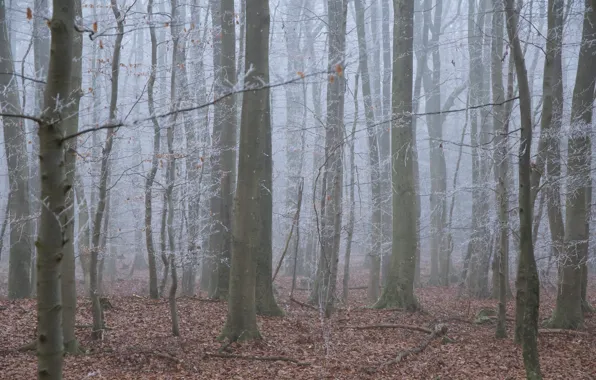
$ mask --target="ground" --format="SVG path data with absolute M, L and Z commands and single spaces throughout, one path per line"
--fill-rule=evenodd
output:
M 65 379 L 99 378 L 104 379 L 359 379 L 524 379 L 521 349 L 512 343 L 512 321 L 508 322 L 508 340 L 494 339 L 494 323 L 477 325 L 472 322 L 477 312 L 484 307 L 495 307 L 495 300 L 471 300 L 459 293 L 457 287 L 447 288 L 432 287 L 416 289 L 423 311 L 414 314 L 393 310 L 373 310 L 365 307 L 366 289 L 350 290 L 351 301 L 339 309 L 330 320 L 322 319 L 317 311 L 293 301 L 288 296 L 291 280 L 281 277 L 276 284 L 280 304 L 287 314 L 283 317 L 259 318 L 259 328 L 265 340 L 259 342 L 231 345 L 224 350 L 224 355 L 239 355 L 244 358 L 215 357 L 222 344 L 216 340 L 225 322 L 226 303 L 208 301 L 203 293 L 196 297 L 178 299 L 181 335 L 178 339 L 171 336 L 169 312 L 167 300 L 149 300 L 146 296 L 146 274 L 138 273 L 134 279 L 116 282 L 108 290 L 113 309 L 106 311 L 107 332 L 101 342 L 90 341 L 91 305 L 87 298 L 80 298 L 77 314 L 77 334 L 87 354 L 65 357 Z M 540 359 L 545 379 L 596 379 L 596 316 L 586 315 L 586 330 L 580 334 L 553 332 L 539 334 Z M 32 341 L 36 320 L 35 301 L 27 300 L 12 302 L 0 297 L 0 379 L 35 379 L 36 361 L 35 352 L 21 352 L 16 349 Z M 411 354 L 398 363 L 382 366 L 404 351 L 418 347 L 428 339 L 428 333 L 406 329 L 355 329 L 350 327 L 373 324 L 401 324 L 432 328 L 438 324 L 445 324 L 449 341 L 439 338 L 435 339 L 420 353 Z M 542 289 L 541 320 L 549 317 L 554 305 L 555 295 Z M 366 273 L 362 270 L 352 276 L 352 286 L 361 288 L 366 282 Z M 299 289 L 293 298 L 305 303 L 309 293 Z M 246 359 L 252 357 L 282 357 L 288 359 L 267 361 Z M 596 304 L 596 287 L 592 280 L 591 301 Z M 508 306 L 508 316 L 513 316 L 513 301 Z

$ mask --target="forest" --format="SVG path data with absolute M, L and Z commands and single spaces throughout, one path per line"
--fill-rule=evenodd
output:
M 531 379 L 596 379 L 596 240 L 592 239 L 594 147 L 591 142 L 596 78 L 596 0 L 64 0 L 0 0 L 0 305 L 0 379 Z

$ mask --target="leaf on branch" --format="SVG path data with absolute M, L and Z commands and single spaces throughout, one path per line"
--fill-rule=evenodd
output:
M 335 79 L 334 75 L 330 75 L 329 78 L 329 82 L 332 83 L 336 80 Z
M 26 16 L 28 20 L 31 20 L 32 18 L 33 17 L 31 8 L 28 7 L 26 11 Z
M 102 40 L 99 40 L 99 48 L 101 49 L 105 48 L 103 46 L 103 44 Z
M 93 32 L 96 33 L 98 32 L 98 23 L 96 22 L 94 22 L 92 26 Z
M 166 27 L 170 26 L 169 25 L 169 23 L 167 22 L 163 25 Z
M 300 71 L 299 72 L 298 70 L 297 75 L 301 77 L 300 78 L 304 79 L 305 77 L 305 76 L 304 72 Z
M 335 70 L 338 75 L 338 76 L 342 76 L 343 72 L 343 69 L 341 65 L 339 64 L 338 63 L 335 67 Z

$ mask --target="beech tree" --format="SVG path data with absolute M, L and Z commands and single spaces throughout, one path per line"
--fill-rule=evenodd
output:
M 269 223 L 263 219 L 271 216 L 263 214 L 270 209 L 270 196 L 264 197 L 264 192 L 270 192 L 270 188 L 261 188 L 271 183 L 270 158 L 264 154 L 270 150 L 270 91 L 267 85 L 269 81 L 269 60 L 268 50 L 270 17 L 268 0 L 246 0 L 246 23 L 245 86 L 252 89 L 244 93 L 242 104 L 238 169 L 238 189 L 236 193 L 234 209 L 235 220 L 233 224 L 233 244 L 227 319 L 220 338 L 231 341 L 261 339 L 256 322 L 256 303 L 255 298 L 257 258 L 263 243 L 261 239 L 269 234 L 265 229 Z
M 412 98 L 413 66 L 413 26 L 414 9 L 413 2 L 406 0 L 394 0 L 394 39 L 393 56 L 394 56 L 392 84 L 392 112 L 394 116 L 391 132 L 392 161 L 393 209 L 393 241 L 389 277 L 381 295 L 374 307 L 378 308 L 397 307 L 412 311 L 418 309 L 418 303 L 414 294 L 414 275 L 416 263 L 415 253 L 418 245 L 416 228 L 418 224 L 417 201 L 416 197 L 413 159 Z

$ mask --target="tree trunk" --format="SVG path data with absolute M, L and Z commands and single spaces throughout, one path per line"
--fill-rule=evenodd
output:
M 370 177 L 372 201 L 371 226 L 371 250 L 369 254 L 371 261 L 369 276 L 367 296 L 369 302 L 374 303 L 379 298 L 380 276 L 380 270 L 382 251 L 381 198 L 381 168 L 379 164 L 379 154 L 377 136 L 374 126 L 375 122 L 370 82 L 370 73 L 368 67 L 364 14 L 364 8 L 362 4 L 362 0 L 354 0 L 358 38 L 359 56 L 359 63 L 360 73 L 362 77 L 362 88 L 367 129 L 369 154 Z
M 559 272 L 559 279 L 556 305 L 551 321 L 552 327 L 576 329 L 583 326 L 583 317 L 581 293 L 583 256 L 589 237 L 589 232 L 586 224 L 589 208 L 587 204 L 588 193 L 591 189 L 590 177 L 591 159 L 591 141 L 590 137 L 592 120 L 592 104 L 594 100 L 594 81 L 596 77 L 593 69 L 596 62 L 595 49 L 592 42 L 596 36 L 596 14 L 591 7 L 591 3 L 586 0 L 581 45 L 571 110 L 571 131 L 568 142 L 566 215 L 565 219 L 564 260 L 560 261 Z
M 38 379 L 62 379 L 63 345 L 61 279 L 61 268 L 67 237 L 67 230 L 73 221 L 68 219 L 65 210 L 69 188 L 66 182 L 64 147 L 62 139 L 67 127 L 66 122 L 71 115 L 61 113 L 73 110 L 59 107 L 59 99 L 68 99 L 70 95 L 73 54 L 75 8 L 73 0 L 55 0 L 53 6 L 54 10 L 51 22 L 52 43 L 47 85 L 45 89 L 43 110 L 48 110 L 42 115 L 43 119 L 39 126 L 40 154 L 39 159 L 41 178 L 41 198 L 46 204 L 41 210 L 39 235 L 36 244 L 38 252 L 37 259 L 38 276 L 37 287 L 37 316 L 38 320 L 37 335 Z M 4 4 L 0 2 L 0 24 L 4 30 Z
M 255 298 L 257 257 L 263 244 L 262 237 L 266 234 L 263 217 L 265 212 L 271 211 L 271 198 L 262 196 L 270 193 L 270 188 L 263 189 L 263 182 L 271 184 L 270 157 L 264 155 L 271 146 L 270 105 L 270 91 L 267 86 L 262 89 L 246 92 L 243 96 L 241 120 L 238 173 L 238 190 L 236 194 L 235 204 L 231 276 L 227 319 L 220 338 L 231 341 L 261 339 L 256 322 L 256 305 Z M 252 68 L 245 77 L 245 86 L 253 86 L 260 87 L 269 83 L 269 25 L 270 21 L 268 0 L 246 0 L 246 43 L 245 68 Z
M 471 130 L 473 185 L 472 198 L 473 202 L 472 211 L 472 224 L 473 230 L 468 249 L 467 276 L 466 280 L 471 297 L 481 298 L 489 296 L 488 282 L 489 254 L 488 248 L 490 237 L 488 231 L 488 214 L 489 208 L 488 204 L 489 196 L 485 188 L 485 182 L 488 178 L 488 171 L 487 158 L 478 147 L 488 143 L 489 134 L 487 130 L 488 124 L 486 111 L 481 109 L 480 114 L 476 109 L 470 110 Z M 490 16 L 488 12 L 488 0 L 480 0 L 480 9 L 476 12 L 474 0 L 469 2 L 468 38 L 470 59 L 470 92 L 471 106 L 477 106 L 483 103 L 488 103 L 489 90 L 485 88 L 486 78 L 483 60 L 483 36 L 485 32 L 485 24 Z M 476 20 L 471 16 L 477 14 Z
M 78 248 L 79 260 L 83 274 L 84 280 L 84 288 L 86 293 L 88 294 L 90 290 L 90 279 L 89 275 L 90 257 L 90 239 L 91 235 L 90 220 L 90 215 L 87 201 L 84 189 L 84 184 L 79 172 L 80 170 L 80 164 L 78 169 L 76 169 L 74 186 L 75 190 L 78 209 Z
M 531 166 L 532 118 L 531 97 L 528 82 L 525 62 L 518 35 L 518 20 L 514 8 L 514 0 L 505 0 L 506 22 L 518 79 L 520 103 L 521 127 L 521 139 L 519 149 L 519 191 L 520 249 L 519 272 L 525 272 L 526 282 L 525 296 L 516 298 L 516 328 L 523 324 L 522 342 L 524 363 L 527 379 L 532 380 L 542 379 L 537 343 L 539 302 L 540 287 L 532 243 L 532 225 Z M 519 320 L 520 305 L 523 301 L 523 323 Z
M 412 146 L 414 145 L 412 123 L 413 39 L 413 23 L 414 9 L 413 2 L 402 0 L 394 0 L 394 50 L 392 113 L 395 118 L 392 123 L 391 138 L 392 154 L 393 220 L 400 221 L 393 224 L 393 239 L 391 262 L 391 270 L 386 285 L 380 298 L 375 305 L 375 308 L 398 307 L 413 311 L 419 307 L 413 291 L 416 265 L 415 253 L 418 245 L 417 236 L 418 214 L 416 208 L 416 197 Z
M 90 295 L 92 302 L 93 326 L 92 339 L 101 339 L 103 335 L 103 330 L 104 326 L 102 308 L 100 304 L 99 297 L 102 283 L 98 265 L 98 256 L 100 249 L 100 238 L 102 234 L 102 221 L 106 207 L 108 195 L 108 183 L 110 168 L 110 156 L 113 146 L 115 131 L 108 129 L 106 133 L 106 138 L 101 159 L 100 181 L 99 186 L 97 207 L 94 214 L 90 271 Z M 118 31 L 114 47 L 111 70 L 112 76 L 111 80 L 110 115 L 110 122 L 116 122 L 117 110 L 119 74 L 121 47 L 124 31 L 124 21 L 121 16 L 116 0 L 111 0 L 111 5 L 117 24 Z M 104 236 L 108 231 L 104 227 Z
M 315 286 L 311 295 L 311 300 L 318 305 L 328 319 L 331 315 L 336 297 L 337 273 L 341 238 L 342 210 L 343 166 L 344 144 L 343 146 L 345 81 L 343 73 L 345 56 L 347 1 L 343 0 L 328 0 L 328 10 L 329 46 L 328 65 L 336 72 L 330 75 L 327 86 L 327 115 L 325 156 L 327 157 L 325 168 L 327 175 L 326 186 L 323 190 L 327 200 L 324 213 L 322 210 L 321 250 Z
M 154 129 L 153 142 L 153 148 L 151 164 L 151 168 L 146 178 L 145 187 L 145 233 L 149 270 L 149 294 L 151 299 L 157 299 L 159 296 L 157 278 L 156 256 L 153 239 L 152 218 L 152 188 L 158 166 L 158 157 L 161 137 L 160 126 L 155 115 L 154 94 L 154 85 L 156 77 L 157 61 L 157 41 L 155 31 L 155 26 L 152 19 L 153 11 L 153 0 L 149 0 L 147 7 L 147 11 L 149 20 L 149 27 L 151 43 L 151 69 L 147 87 L 148 99 L 148 107 Z
M 22 114 L 21 102 L 19 96 L 18 80 L 12 74 L 14 70 L 10 40 L 7 27 L 6 8 L 4 0 L 0 0 L 0 74 L 0 114 L 2 115 L 5 150 L 7 159 L 8 173 L 8 181 L 10 196 L 8 203 L 10 224 L 10 242 L 8 286 L 8 295 L 10 299 L 26 298 L 30 296 L 31 240 L 32 226 L 29 220 L 31 214 L 29 198 L 29 166 L 27 152 L 27 135 L 25 129 L 25 119 L 10 116 Z
M 217 258 L 217 283 L 210 293 L 211 298 L 227 299 L 228 295 L 230 268 L 233 193 L 235 188 L 233 175 L 236 162 L 236 105 L 234 96 L 229 96 L 216 104 L 215 108 L 213 140 L 214 148 L 212 159 L 212 179 L 220 186 L 219 191 L 212 200 L 212 212 L 218 224 L 214 236 L 214 240 L 210 246 Z M 216 98 L 232 91 L 236 81 L 235 60 L 235 37 L 234 0 L 212 0 L 221 3 L 217 5 L 213 4 L 213 18 L 219 18 L 215 25 L 221 28 L 221 43 L 218 48 L 214 43 L 214 58 L 219 62 L 213 69 L 222 73 L 216 73 Z
M 504 26 L 503 17 L 503 4 L 501 0 L 493 0 L 493 12 L 492 29 L 493 33 L 491 59 L 492 91 L 493 103 L 498 105 L 493 107 L 493 128 L 495 137 L 494 144 L 496 155 L 495 159 L 496 163 L 495 173 L 497 178 L 497 193 L 499 224 L 497 242 L 498 252 L 495 256 L 495 261 L 499 263 L 493 270 L 498 273 L 497 282 L 493 282 L 493 287 L 498 288 L 498 316 L 496 330 L 496 338 L 506 338 L 506 307 L 508 272 L 509 244 L 509 199 L 508 190 L 509 186 L 508 175 L 508 125 L 506 121 L 505 106 L 501 103 L 505 102 L 505 94 L 503 80 L 502 60 L 503 56 L 503 30 Z
M 342 299 L 344 303 L 348 302 L 350 271 L 350 261 L 352 242 L 354 233 L 355 215 L 355 196 L 354 191 L 356 179 L 355 172 L 355 138 L 358 115 L 358 86 L 359 76 L 356 74 L 355 81 L 354 99 L 355 107 L 355 111 L 353 125 L 351 135 L 347 138 L 351 140 L 349 155 L 350 182 L 348 183 L 349 189 L 349 209 L 346 238 L 347 241 L 344 261 L 343 294 Z
M 79 351 L 78 344 L 75 334 L 75 320 L 77 299 L 75 271 L 76 266 L 74 240 L 74 229 L 75 193 L 73 189 L 75 180 L 77 152 L 77 138 L 66 141 L 65 148 L 65 169 L 66 173 L 65 184 L 66 188 L 70 189 L 66 195 L 66 216 L 69 221 L 65 233 L 66 237 L 62 265 L 62 282 L 61 286 L 63 306 L 63 320 L 64 350 L 69 353 L 75 353 Z M 82 95 L 82 60 L 81 60 L 83 44 L 81 32 L 74 35 L 72 54 L 73 54 L 73 62 L 71 74 L 69 104 L 66 111 L 69 116 L 64 123 L 67 136 L 78 132 L 79 110 L 80 99 Z M 77 17 L 82 18 L 81 0 L 75 0 L 75 13 Z

